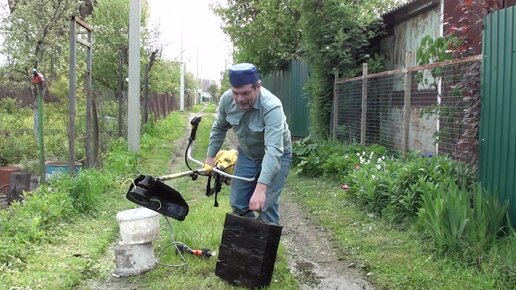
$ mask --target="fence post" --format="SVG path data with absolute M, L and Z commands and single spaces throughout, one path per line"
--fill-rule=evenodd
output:
M 337 85 L 337 81 L 339 77 L 339 73 L 340 72 L 336 71 L 334 77 L 334 86 L 333 95 L 334 93 L 333 100 L 334 101 L 333 108 L 333 119 L 332 138 L 333 140 L 337 140 L 336 130 L 338 123 L 338 103 Z
M 124 107 L 123 100 L 123 92 L 124 88 L 123 77 L 123 64 L 124 50 L 121 48 L 119 48 L 118 53 L 118 107 L 118 138 L 123 137 L 123 129 L 124 125 L 123 120 L 123 111 Z
M 442 77 L 440 76 L 438 77 L 437 78 L 437 104 L 438 108 L 441 108 L 441 104 L 442 88 Z M 437 110 L 436 119 L 436 131 L 437 135 L 438 136 L 439 136 L 440 124 L 440 110 Z M 435 152 L 434 156 L 439 154 L 439 141 L 441 140 L 437 136 L 437 143 L 436 141 L 435 144 Z
M 9 189 L 7 197 L 7 200 L 9 204 L 14 201 L 18 201 L 23 198 L 22 193 L 25 191 L 30 191 L 30 186 L 31 174 L 26 172 L 14 172 L 10 174 Z
M 365 145 L 366 141 L 366 135 L 367 107 L 367 81 L 368 67 L 367 63 L 363 63 L 363 67 L 362 86 L 362 103 L 361 124 L 361 139 L 360 143 Z
M 405 55 L 405 79 L 404 98 L 403 121 L 402 144 L 402 151 L 404 155 L 407 152 L 409 147 L 409 128 L 410 120 L 411 98 L 411 73 L 408 69 L 411 65 L 412 57 L 412 53 L 408 51 Z
M 147 125 L 148 119 L 148 102 L 149 96 L 149 73 L 150 67 L 149 69 L 149 64 L 145 64 L 144 69 L 144 96 L 143 115 L 143 125 L 145 126 L 141 126 L 141 132 L 143 133 L 146 123 Z

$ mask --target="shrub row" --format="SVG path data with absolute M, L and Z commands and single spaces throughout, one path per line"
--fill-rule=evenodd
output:
M 433 248 L 441 255 L 467 255 L 467 260 L 473 262 L 483 253 L 487 252 L 496 237 L 512 231 L 507 214 L 507 203 L 501 202 L 491 194 L 483 191 L 477 182 L 475 171 L 467 165 L 444 156 L 427 157 L 413 152 L 405 156 L 397 156 L 388 152 L 384 147 L 378 145 L 368 146 L 353 144 L 346 144 L 330 141 L 316 142 L 309 137 L 294 143 L 294 171 L 298 174 L 311 177 L 326 176 L 337 180 L 346 192 L 346 197 L 363 207 L 375 215 L 383 218 L 400 229 L 406 229 L 413 226 L 425 237 L 429 237 Z

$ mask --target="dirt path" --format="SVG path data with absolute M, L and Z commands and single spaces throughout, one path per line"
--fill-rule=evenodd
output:
M 374 289 L 358 270 L 348 267 L 349 263 L 340 260 L 331 253 L 336 249 L 331 241 L 331 237 L 298 205 L 289 197 L 287 193 L 283 193 L 281 203 L 281 224 L 283 228 L 281 241 L 288 251 L 289 267 L 300 283 L 300 289 L 313 289 L 317 290 L 336 289 Z M 137 279 L 109 277 L 102 281 L 97 280 L 89 281 L 75 289 L 111 290 L 141 289 Z M 176 153 L 172 153 L 171 160 L 181 158 L 188 142 L 182 142 L 181 138 L 176 145 Z M 237 142 L 236 136 L 231 132 L 227 135 L 226 144 L 231 144 L 231 148 L 236 148 Z M 104 258 L 114 260 L 114 249 L 110 248 L 106 251 L 111 254 Z M 188 125 L 184 136 L 190 135 L 190 129 Z
M 306 212 L 290 198 L 287 194 L 283 194 L 281 205 L 281 222 L 283 229 L 281 241 L 289 251 L 289 264 L 291 271 L 295 274 L 299 281 L 301 289 L 375 289 L 357 270 L 347 266 L 349 263 L 340 260 L 331 253 L 338 250 L 331 241 L 329 234 L 310 218 Z

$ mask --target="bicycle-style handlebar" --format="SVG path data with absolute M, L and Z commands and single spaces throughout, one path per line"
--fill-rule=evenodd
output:
M 194 173 L 204 174 L 208 174 L 210 172 L 206 168 L 205 163 L 194 158 L 191 154 L 191 150 L 190 145 L 187 150 L 187 159 L 201 166 L 200 169 L 171 174 L 159 177 L 157 179 L 162 181 L 184 176 L 188 176 Z M 225 172 L 215 167 L 211 167 L 211 170 L 225 177 L 237 179 L 250 182 L 255 181 L 254 177 L 250 178 L 233 175 Z M 192 129 L 189 140 L 190 143 L 194 141 L 196 137 L 197 128 L 202 118 L 201 116 L 195 116 L 190 122 L 192 126 Z

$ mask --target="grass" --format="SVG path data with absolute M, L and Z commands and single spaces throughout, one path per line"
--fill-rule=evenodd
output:
M 114 270 L 107 264 L 98 263 L 106 253 L 107 248 L 118 238 L 118 226 L 115 216 L 116 212 L 136 206 L 125 199 L 125 192 L 129 184 L 114 180 L 108 192 L 103 195 L 102 202 L 97 205 L 98 210 L 94 214 L 77 216 L 69 222 L 63 222 L 55 227 L 52 238 L 31 250 L 26 265 L 20 270 L 10 270 L 0 272 L 0 285 L 8 287 L 25 287 L 29 289 L 69 289 L 90 277 L 96 277 L 108 270 Z M 184 136 L 187 115 L 172 114 L 167 122 L 157 126 L 155 130 L 162 130 L 157 135 L 159 139 L 147 135 L 142 138 L 142 142 L 140 166 L 142 172 L 150 172 L 154 174 L 162 174 L 167 172 L 169 156 L 174 150 L 172 141 Z
M 205 113 L 216 113 L 216 111 L 217 105 L 214 103 L 210 103 L 212 102 L 206 103 L 207 102 L 201 104 L 197 104 L 192 107 L 192 112 L 196 113 L 201 111 Z
M 118 240 L 118 225 L 115 217 L 117 212 L 138 206 L 126 200 L 125 195 L 128 183 L 114 182 L 110 191 L 105 194 L 102 203 L 98 204 L 98 211 L 93 215 L 78 216 L 70 222 L 59 224 L 49 240 L 35 247 L 28 256 L 26 266 L 17 270 L 0 272 L 0 289 L 18 288 L 23 289 L 95 289 L 96 286 L 112 279 L 111 274 L 115 269 L 113 244 Z M 225 215 L 229 210 L 228 189 L 224 188 L 219 197 L 220 208 L 213 207 L 213 197 L 205 197 L 206 177 L 200 177 L 196 182 L 184 177 L 169 181 L 170 185 L 181 193 L 190 205 L 190 213 L 184 222 L 171 221 L 175 241 L 183 242 L 193 248 L 208 248 L 214 251 L 218 251 Z M 185 255 L 189 265 L 180 267 L 158 266 L 143 275 L 129 277 L 125 281 L 138 289 L 239 289 L 224 282 L 214 274 L 216 258 L 206 259 Z M 170 173 L 169 161 L 171 153 L 176 151 L 173 141 L 189 137 L 184 135 L 188 117 L 186 113 L 172 116 L 172 121 L 157 125 L 155 130 L 162 130 L 155 137 L 147 136 L 142 138 L 142 157 L 139 161 L 140 173 L 158 176 Z M 280 247 L 271 289 L 297 289 L 297 283 L 288 269 L 285 250 Z M 204 159 L 209 131 L 214 116 L 204 116 L 198 131 L 193 154 L 199 161 Z M 156 255 L 171 243 L 171 233 L 165 220 L 161 217 L 161 236 L 154 244 Z M 159 258 L 161 263 L 173 265 L 183 263 L 171 248 L 167 248 Z M 176 158 L 177 170 L 187 170 L 181 157 Z
M 295 176 L 291 176 L 288 183 L 288 188 L 285 194 L 301 202 L 307 209 L 321 224 L 325 228 L 329 229 L 335 237 L 340 249 L 340 258 L 347 261 L 356 263 L 378 288 L 411 289 L 509 289 L 514 286 L 515 277 L 500 277 L 510 275 L 514 273 L 516 250 L 516 237 L 500 241 L 491 256 L 487 258 L 482 267 L 468 266 L 460 262 L 460 258 L 452 257 L 437 259 L 430 250 L 424 247 L 424 241 L 411 230 L 403 231 L 395 229 L 385 222 L 374 217 L 346 200 L 339 184 L 323 179 L 302 179 Z M 496 265 L 501 265 L 496 270 Z
M 223 191 L 219 194 L 219 207 L 213 207 L 213 196 L 208 198 L 205 194 L 207 178 L 200 177 L 195 181 L 185 178 L 171 180 L 167 183 L 182 194 L 190 206 L 190 212 L 184 222 L 171 221 L 173 233 L 169 230 L 166 220 L 162 219 L 162 226 L 161 237 L 155 244 L 157 254 L 172 242 L 171 233 L 174 241 L 181 242 L 194 249 L 208 248 L 213 251 L 218 251 L 224 222 L 225 214 L 230 211 L 229 202 L 229 191 L 227 187 L 223 187 Z M 229 285 L 214 275 L 216 258 L 206 259 L 200 259 L 194 256 L 185 255 L 188 265 L 181 267 L 175 266 L 183 263 L 179 257 L 174 251 L 171 247 L 164 251 L 163 255 L 159 257 L 161 263 L 171 266 L 160 266 L 144 275 L 144 284 L 151 289 L 193 289 L 240 289 Z M 289 271 L 285 253 L 283 247 L 279 251 L 272 283 L 270 289 L 293 289 L 297 288 L 297 282 Z M 198 131 L 195 147 L 192 153 L 193 157 L 199 160 L 203 160 L 207 149 L 209 129 L 213 121 L 213 116 L 204 116 Z M 187 169 L 183 166 L 180 171 Z
M 516 278 L 516 237 L 499 241 L 479 267 L 465 265 L 456 257 L 438 259 L 424 245 L 424 241 L 411 230 L 403 231 L 397 230 L 349 202 L 337 183 L 327 179 L 304 179 L 290 175 L 284 196 L 299 201 L 313 217 L 332 233 L 340 251 L 335 251 L 345 263 L 354 263 L 380 289 L 514 289 Z M 118 226 L 115 215 L 120 210 L 137 207 L 124 198 L 128 184 L 113 180 L 113 184 L 105 194 L 95 214 L 78 216 L 70 222 L 64 222 L 55 227 L 51 239 L 30 249 L 26 264 L 18 269 L 0 269 L 0 289 L 94 289 L 89 282 L 101 283 L 110 279 L 115 266 L 113 261 L 114 251 L 111 246 L 118 240 Z M 180 192 L 190 205 L 190 213 L 184 222 L 172 220 L 173 240 L 185 243 L 193 248 L 207 248 L 218 251 L 225 214 L 229 211 L 228 188 L 224 187 L 219 197 L 219 208 L 213 207 L 213 197 L 205 197 L 206 178 L 200 177 L 195 182 L 186 177 L 172 180 L 167 183 Z M 127 282 L 139 289 L 238 289 L 227 284 L 214 275 L 216 259 L 203 259 L 186 255 L 188 265 L 180 267 L 160 266 L 142 275 L 128 278 Z M 185 134 L 187 114 L 174 114 L 168 122 L 156 126 L 157 134 L 143 138 L 139 170 L 143 174 L 160 175 L 170 173 L 170 155 L 177 150 L 173 141 L 188 138 Z M 298 289 L 298 283 L 289 271 L 286 250 L 280 245 L 275 271 L 270 289 Z M 209 129 L 214 116 L 205 115 L 198 131 L 193 156 L 202 161 L 206 151 Z M 154 244 L 156 255 L 171 243 L 171 233 L 165 220 L 161 218 L 161 236 Z M 168 247 L 159 258 L 161 263 L 175 265 L 183 263 L 172 249 Z M 182 158 L 177 158 L 174 170 L 186 170 Z

